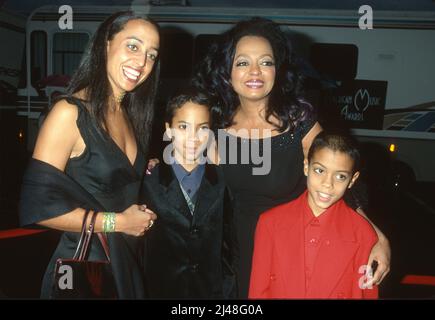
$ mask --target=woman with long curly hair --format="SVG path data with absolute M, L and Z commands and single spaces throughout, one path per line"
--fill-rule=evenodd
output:
M 305 178 L 303 174 L 303 161 L 314 138 L 322 129 L 317 120 L 312 106 L 304 100 L 301 88 L 301 78 L 295 65 L 293 51 L 285 34 L 276 23 L 264 18 L 254 18 L 240 22 L 223 34 L 217 43 L 212 47 L 196 73 L 195 84 L 210 94 L 214 99 L 215 121 L 223 131 L 223 140 L 219 135 L 219 162 L 223 167 L 226 181 L 233 195 L 235 208 L 234 221 L 239 245 L 238 270 L 239 297 L 247 298 L 255 230 L 258 218 L 261 213 L 275 206 L 297 198 L 305 188 Z M 380 240 L 372 251 L 369 261 L 377 260 L 379 264 L 374 280 L 379 283 L 389 270 L 390 249 L 387 238 L 376 228 Z M 254 173 L 259 166 L 259 157 L 253 154 L 253 150 L 259 150 L 266 170 L 259 174 Z M 352 206 L 364 214 L 358 201 Z

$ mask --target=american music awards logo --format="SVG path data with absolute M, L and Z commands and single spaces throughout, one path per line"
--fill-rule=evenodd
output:
M 338 96 L 338 103 L 343 106 L 341 109 L 341 114 L 345 120 L 356 121 L 364 121 L 364 114 L 367 109 L 372 106 L 377 106 L 381 104 L 381 97 L 371 97 L 369 92 L 366 88 L 361 88 L 356 92 L 354 96 Z

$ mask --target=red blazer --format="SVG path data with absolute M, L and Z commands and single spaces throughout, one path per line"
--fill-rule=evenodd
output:
M 373 246 L 377 241 L 377 235 L 369 222 L 350 208 L 341 200 L 328 209 L 324 214 L 330 214 L 321 245 L 314 267 L 309 290 L 306 290 L 305 279 L 305 255 L 303 213 L 308 208 L 307 191 L 297 199 L 271 209 L 261 215 L 257 225 L 249 294 L 249 298 L 285 298 L 307 299 L 326 298 L 378 298 L 378 289 L 375 285 L 372 289 L 360 289 L 359 284 L 364 274 L 359 272 L 360 267 L 367 264 L 370 252 Z

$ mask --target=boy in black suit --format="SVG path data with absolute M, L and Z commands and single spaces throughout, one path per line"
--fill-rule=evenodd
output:
M 168 103 L 165 122 L 166 133 L 171 139 L 171 144 L 165 149 L 163 162 L 154 167 L 145 178 L 143 191 L 144 203 L 158 215 L 158 219 L 145 236 L 145 255 L 144 270 L 149 298 L 172 298 L 195 299 L 234 298 L 235 291 L 235 282 L 234 265 L 236 248 L 231 221 L 232 210 L 228 192 L 224 182 L 222 173 L 218 166 L 206 162 L 205 152 L 211 133 L 211 120 L 208 96 L 192 88 L 177 96 Z

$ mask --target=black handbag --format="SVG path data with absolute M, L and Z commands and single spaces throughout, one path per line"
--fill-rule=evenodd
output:
M 80 237 L 74 257 L 70 259 L 59 258 L 56 262 L 52 298 L 57 299 L 113 299 L 117 298 L 116 288 L 111 268 L 109 252 L 106 237 L 100 233 L 96 233 L 104 250 L 107 260 L 105 261 L 90 261 L 87 259 L 96 221 L 96 212 L 92 213 L 91 221 L 89 226 L 86 230 L 86 224 L 89 213 L 89 209 L 84 216 Z

